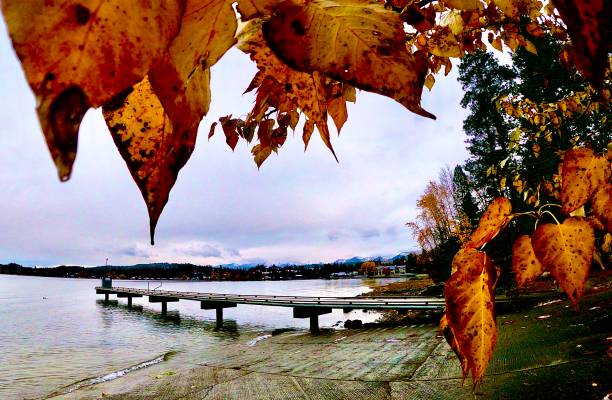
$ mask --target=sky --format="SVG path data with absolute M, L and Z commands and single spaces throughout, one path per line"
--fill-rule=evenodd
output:
M 276 156 L 272 154 L 258 171 L 247 144 L 241 140 L 233 153 L 226 143 L 220 129 L 210 141 L 206 138 L 211 123 L 225 115 L 245 116 L 252 106 L 254 97 L 242 94 L 256 70 L 248 56 L 235 49 L 230 50 L 212 69 L 212 104 L 208 114 L 201 123 L 196 148 L 191 158 L 180 174 L 157 226 L 155 247 L 149 244 L 147 212 L 143 199 L 113 143 L 99 109 L 88 111 L 81 125 L 78 152 L 71 179 L 64 184 L 59 181 L 36 117 L 34 99 L 9 40 L 4 23 L 0 22 L 0 263 L 14 262 L 29 266 L 47 266 L 65 264 L 87 265 L 122 264 L 161 262 L 190 262 L 199 264 L 254 263 L 315 263 L 359 256 L 393 255 L 419 249 L 405 223 L 416 216 L 416 202 L 429 180 L 436 179 L 441 168 L 462 163 L 468 156 L 461 124 L 467 113 L 459 105 L 462 95 L 455 67 L 449 76 L 439 75 L 432 91 L 424 90 L 422 103 L 424 108 L 437 116 L 435 121 L 412 114 L 390 98 L 359 91 L 356 104 L 349 104 L 349 118 L 339 137 L 333 134 L 332 142 L 339 160 L 338 164 L 317 135 L 313 135 L 308 150 L 304 152 L 300 125 Z

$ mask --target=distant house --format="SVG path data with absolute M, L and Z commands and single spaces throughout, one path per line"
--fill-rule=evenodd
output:
M 390 265 L 388 266 L 379 265 L 377 266 L 376 267 L 375 276 L 384 276 L 391 275 L 389 276 L 404 274 L 406 273 L 406 267 L 404 266 L 394 266 Z

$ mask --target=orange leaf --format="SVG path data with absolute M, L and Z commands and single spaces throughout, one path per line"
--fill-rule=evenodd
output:
M 592 260 L 594 248 L 594 235 L 593 230 L 589 223 L 581 218 L 572 217 L 567 219 L 561 225 L 551 224 L 540 225 L 533 234 L 532 241 L 534 250 L 537 257 L 558 282 L 568 296 L 571 302 L 576 306 L 580 300 Z
M 149 72 L 149 79 L 166 112 L 173 122 L 174 130 L 181 131 L 196 129 L 204 115 L 208 112 L 210 101 L 210 69 L 235 42 L 235 34 L 237 23 L 231 0 L 187 0 L 185 12 L 181 22 L 181 30 L 174 39 L 166 54 Z
M 153 90 L 146 76 L 142 81 L 104 106 L 103 111 L 104 117 L 112 135 L 113 139 L 133 178 L 137 184 L 147 205 L 150 221 L 151 244 L 153 244 L 156 224 L 169 197 L 169 193 L 175 182 L 179 171 L 186 163 L 194 149 L 197 131 L 195 129 L 185 132 L 173 130 L 173 126 Z
M 467 368 L 471 371 L 474 384 L 480 382 L 493 352 L 496 342 L 496 329 L 494 307 L 494 294 L 493 289 L 496 278 L 496 271 L 491 262 L 485 253 L 472 248 L 461 249 L 455 257 L 461 258 L 460 263 L 453 259 L 453 263 L 461 264 L 457 270 L 447 281 L 445 287 L 446 310 L 448 321 L 457 341 L 459 351 L 467 361 Z
M 293 68 L 306 72 L 318 71 L 324 75 L 336 80 L 349 83 L 359 88 L 391 97 L 411 111 L 423 116 L 436 118 L 422 108 L 420 104 L 423 85 L 428 68 L 428 63 L 425 55 L 420 53 L 411 54 L 407 49 L 403 23 L 398 13 L 385 9 L 382 4 L 366 0 L 315 0 L 304 2 L 297 0 L 288 0 L 279 4 L 272 18 L 263 23 L 264 35 L 270 47 L 280 59 Z
M 563 157 L 562 170 L 562 182 L 560 195 L 560 199 L 562 203 L 562 212 L 568 214 L 584 205 L 599 187 L 607 183 L 610 178 L 610 168 L 606 159 L 602 156 L 595 156 L 591 149 L 585 148 L 578 148 L 567 151 Z
M 610 21 L 609 0 L 552 0 L 554 4 L 566 25 L 575 50 L 578 55 L 575 59 L 576 64 L 581 73 L 592 83 L 595 88 L 602 88 L 605 70 L 608 63 L 609 27 Z
M 55 163 L 61 180 L 68 180 L 76 154 L 79 128 L 82 117 L 89 107 L 98 107 L 141 80 L 156 60 L 160 58 L 172 39 L 178 32 L 183 9 L 181 1 L 152 0 L 147 2 L 114 0 L 102 1 L 85 0 L 53 2 L 45 0 L 3 0 L 2 11 L 15 49 L 21 61 L 27 80 L 38 100 L 38 117 L 50 151 Z
M 464 245 L 467 247 L 479 248 L 490 241 L 509 223 L 512 218 L 512 207 L 510 201 L 506 198 L 502 197 L 498 197 L 488 206 L 481 218 L 478 226 L 472 234 L 469 241 Z
M 515 240 L 512 249 L 512 268 L 515 275 L 516 281 L 519 288 L 533 281 L 544 272 L 544 267 L 535 255 L 531 239 L 528 235 L 522 235 Z
M 599 187 L 593 196 L 591 202 L 591 207 L 595 215 L 604 225 L 607 232 L 612 233 L 612 183 L 608 183 L 607 185 Z
M 453 351 L 459 359 L 463 377 L 467 376 L 468 372 L 468 363 L 467 359 L 459 350 L 459 346 L 457 340 L 453 331 L 448 322 L 448 319 L 446 313 L 444 313 L 440 321 L 440 328 L 447 342 Z

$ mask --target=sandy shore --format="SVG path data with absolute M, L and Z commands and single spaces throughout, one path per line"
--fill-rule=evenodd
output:
M 252 345 L 253 334 L 239 336 L 231 345 L 216 348 L 194 359 L 187 354 L 179 354 L 167 361 L 112 381 L 87 387 L 54 399 L 274 399 L 345 399 L 349 400 L 404 399 L 474 399 L 470 379 L 462 386 L 458 361 L 433 324 L 411 326 L 332 331 L 313 336 L 306 331 L 290 332 L 268 337 Z M 531 310 L 498 317 L 499 334 L 497 347 L 483 383 L 475 392 L 478 398 L 505 399 L 601 399 L 612 390 L 612 362 L 608 353 L 612 342 L 612 291 L 585 296 L 581 313 L 576 315 L 565 301 L 535 307 Z

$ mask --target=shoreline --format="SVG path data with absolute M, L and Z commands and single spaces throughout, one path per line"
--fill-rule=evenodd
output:
M 325 331 L 318 335 L 300 331 L 286 332 L 260 340 L 250 347 L 247 343 L 262 334 L 241 335 L 233 344 L 214 348 L 198 356 L 194 364 L 179 366 L 181 357 L 137 371 L 121 378 L 51 398 L 58 400 L 77 399 L 82 400 L 99 398 L 137 400 L 152 398 L 161 399 L 285 399 L 330 398 L 374 400 L 428 398 L 438 395 L 461 399 L 474 398 L 469 381 L 462 388 L 459 363 L 433 323 L 409 326 Z M 529 310 L 498 317 L 499 337 L 496 351 L 478 393 L 485 398 L 601 399 L 612 390 L 612 362 L 606 352 L 611 343 L 607 326 L 611 320 L 612 290 L 585 295 L 582 314 L 574 314 L 566 300 L 539 305 Z

